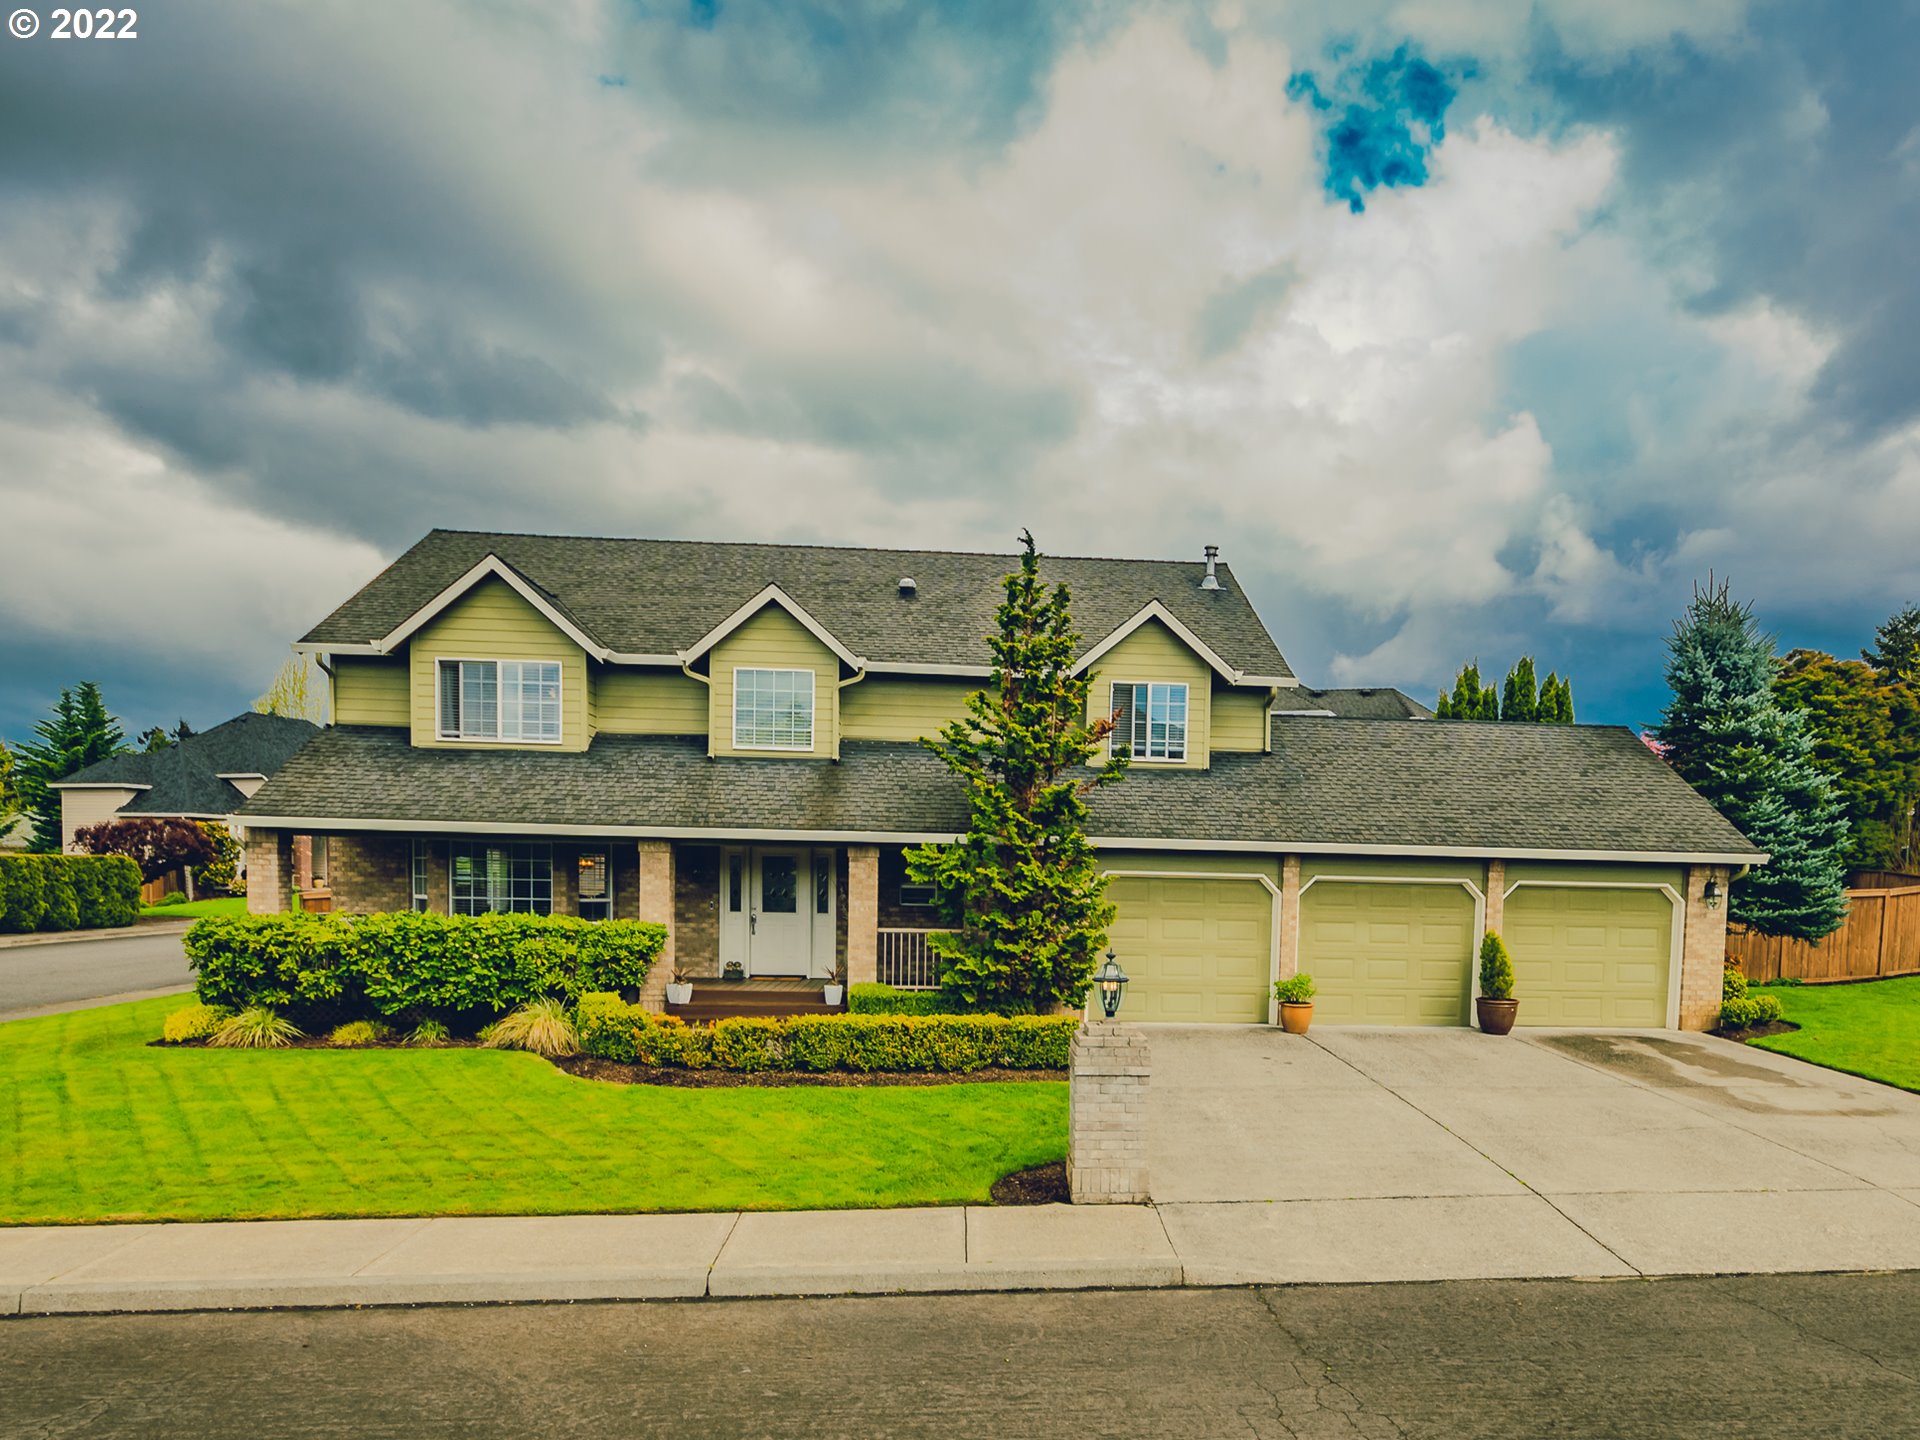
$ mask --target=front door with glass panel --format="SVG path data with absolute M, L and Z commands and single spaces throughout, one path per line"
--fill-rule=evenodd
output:
M 811 884 L 806 850 L 756 849 L 752 853 L 751 911 L 748 918 L 749 974 L 757 976 L 807 976 L 811 967 Z

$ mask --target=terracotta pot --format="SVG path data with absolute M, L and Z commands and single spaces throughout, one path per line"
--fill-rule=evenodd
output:
M 1282 1002 L 1280 1007 L 1282 1028 L 1288 1034 L 1303 1035 L 1308 1032 L 1314 1005 L 1310 1002 Z
M 1518 1001 L 1514 999 L 1492 999 L 1478 996 L 1475 1002 L 1479 1026 L 1487 1035 L 1506 1036 L 1515 1025 Z

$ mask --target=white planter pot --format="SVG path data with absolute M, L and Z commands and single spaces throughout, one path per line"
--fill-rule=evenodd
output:
M 693 987 L 691 983 L 670 983 L 665 987 L 666 1003 L 674 1005 L 684 1005 L 691 1002 Z
M 823 987 L 823 1001 L 830 1006 L 837 1006 L 842 1002 L 844 987 L 838 984 L 828 984 Z

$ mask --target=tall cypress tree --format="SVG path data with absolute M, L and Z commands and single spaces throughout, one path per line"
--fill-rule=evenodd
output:
M 1920 606 L 1908 605 L 1877 627 L 1873 648 L 1861 652 L 1862 658 L 1888 681 L 1920 686 Z
M 1542 697 L 1536 678 L 1534 662 L 1531 656 L 1522 656 L 1505 677 L 1500 716 L 1503 721 L 1532 722 L 1542 719 L 1541 708 Z
M 1673 694 L 1657 733 L 1672 766 L 1771 858 L 1734 887 L 1728 914 L 1760 933 L 1815 940 L 1836 930 L 1846 915 L 1843 856 L 1848 834 L 1844 808 L 1829 779 L 1817 768 L 1802 712 L 1781 706 L 1774 692 L 1775 641 L 1760 630 L 1750 606 L 1732 600 L 1728 583 L 1715 584 L 1710 576 L 1706 587 L 1699 587 L 1669 641 L 1666 680 Z
M 35 739 L 19 746 L 17 786 L 21 805 L 33 818 L 31 849 L 45 854 L 61 849 L 61 812 L 59 793 L 49 787 L 78 771 L 125 749 L 123 732 L 105 706 L 98 685 L 90 680 L 73 689 L 63 689 L 51 715 L 34 726 Z
M 1499 693 L 1493 686 L 1484 684 L 1477 659 L 1461 667 L 1457 674 L 1451 694 L 1442 693 L 1435 708 L 1435 718 L 1465 720 L 1498 720 L 1500 716 Z
M 1016 1013 L 1050 1010 L 1056 1003 L 1081 1003 L 1114 912 L 1085 829 L 1088 792 L 1123 779 L 1130 758 L 1124 744 L 1098 769 L 1086 766 L 1114 732 L 1111 717 L 1088 721 L 1090 680 L 1070 668 L 1081 639 L 1072 626 L 1068 587 L 1043 582 L 1032 536 L 1023 532 L 1021 567 L 1006 580 L 996 635 L 987 638 L 994 665 L 987 688 L 968 697 L 968 714 L 923 742 L 967 783 L 970 813 L 967 833 L 954 844 L 909 848 L 904 858 L 911 883 L 933 886 L 959 923 L 930 942 L 943 963 L 941 983 L 948 995 L 968 1007 Z

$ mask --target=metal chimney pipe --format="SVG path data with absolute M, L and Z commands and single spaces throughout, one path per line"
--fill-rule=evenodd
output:
M 1204 547 L 1206 570 L 1200 588 L 1207 590 L 1217 590 L 1221 588 L 1216 574 L 1216 567 L 1220 546 L 1209 544 Z

